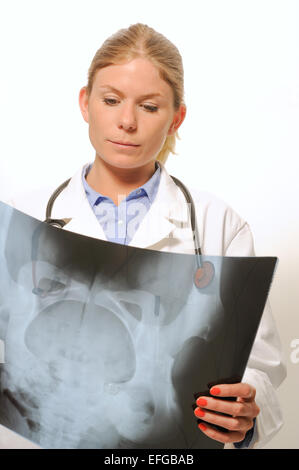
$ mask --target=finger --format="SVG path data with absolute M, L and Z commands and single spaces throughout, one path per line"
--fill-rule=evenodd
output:
M 219 431 L 212 426 L 205 423 L 200 423 L 198 426 L 201 431 L 210 438 L 215 440 L 224 444 L 229 443 L 238 442 L 242 441 L 245 437 L 244 433 L 238 431 L 234 431 L 226 433 Z
M 210 389 L 210 393 L 215 396 L 224 397 L 238 397 L 242 398 L 247 401 L 252 401 L 255 397 L 256 391 L 254 387 L 246 383 L 238 383 L 236 384 L 222 384 L 214 386 Z
M 210 397 L 200 397 L 196 400 L 196 404 L 201 408 L 208 409 L 215 412 L 222 413 L 233 416 L 253 417 L 254 411 L 251 404 L 244 401 L 233 401 L 235 402 L 223 400 Z
M 249 418 L 239 417 L 238 418 L 234 417 L 221 415 L 217 413 L 211 412 L 208 410 L 204 410 L 201 408 L 196 408 L 194 411 L 195 417 L 199 418 L 205 422 L 219 426 L 226 429 L 230 431 L 240 431 L 245 433 L 253 427 L 253 420 Z

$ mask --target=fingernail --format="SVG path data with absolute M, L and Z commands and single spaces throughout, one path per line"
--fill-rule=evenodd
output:
M 196 408 L 194 412 L 194 414 L 198 417 L 203 417 L 205 414 L 205 412 L 199 408 Z
M 216 387 L 212 387 L 210 391 L 211 394 L 215 395 L 219 395 L 221 392 L 220 388 Z
M 199 398 L 196 400 L 196 404 L 200 406 L 206 406 L 207 404 L 207 400 L 203 398 Z
M 204 431 L 208 428 L 204 425 L 206 424 L 200 423 L 198 426 L 198 428 L 202 430 L 203 431 Z

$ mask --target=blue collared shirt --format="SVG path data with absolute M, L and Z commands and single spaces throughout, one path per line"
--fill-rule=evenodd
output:
M 105 233 L 107 240 L 118 243 L 128 245 L 136 232 L 142 220 L 148 211 L 156 196 L 160 181 L 161 170 L 159 165 L 156 161 L 156 171 L 148 181 L 143 185 L 134 190 L 116 206 L 112 199 L 97 192 L 90 187 L 86 181 L 86 177 L 92 166 L 91 164 L 82 171 L 82 180 L 85 190 L 87 198 L 95 214 Z

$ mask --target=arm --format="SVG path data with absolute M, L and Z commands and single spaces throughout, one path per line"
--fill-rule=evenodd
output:
M 257 448 L 263 447 L 279 430 L 283 424 L 282 415 L 276 392 L 276 390 L 286 377 L 286 367 L 278 332 L 272 314 L 269 299 L 266 303 L 263 314 L 243 378 L 243 381 L 248 383 L 256 388 L 256 396 L 255 400 L 260 410 L 259 414 L 256 421 L 256 431 L 250 446 Z M 248 224 L 244 224 L 230 243 L 226 251 L 226 256 L 255 256 L 253 238 Z
M 250 406 L 241 407 L 235 403 L 210 398 L 206 406 L 218 411 L 235 413 L 239 414 L 239 420 L 237 424 L 236 418 L 226 418 L 233 421 L 222 422 L 222 426 L 232 429 L 227 433 L 215 434 L 211 427 L 205 422 L 206 428 L 204 432 L 212 438 L 227 443 L 232 443 L 226 446 L 234 448 L 233 442 L 241 442 L 252 425 L 256 416 L 256 422 L 253 436 L 248 447 L 261 448 L 278 432 L 282 425 L 282 416 L 276 393 L 276 389 L 284 379 L 286 375 L 286 368 L 282 354 L 280 341 L 268 301 L 265 307 L 261 321 L 242 381 L 251 387 L 235 388 L 241 384 L 227 385 L 220 385 L 221 395 L 236 396 L 239 403 L 247 400 L 246 405 L 250 402 Z M 248 224 L 244 223 L 225 249 L 225 256 L 255 256 L 252 236 Z M 202 408 L 206 415 L 203 420 L 212 418 L 215 423 L 221 425 L 220 421 L 215 422 L 215 416 L 208 411 Z M 232 406 L 237 405 L 238 409 Z

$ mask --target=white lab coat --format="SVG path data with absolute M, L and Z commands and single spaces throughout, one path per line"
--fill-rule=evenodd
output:
M 250 447 L 261 448 L 278 432 L 282 425 L 282 416 L 275 390 L 285 378 L 286 370 L 279 338 L 271 312 L 269 302 L 267 302 L 245 373 L 243 380 L 256 388 L 256 401 L 261 411 L 257 418 L 255 434 Z M 164 165 L 161 164 L 161 177 L 157 195 L 150 209 L 142 221 L 129 245 L 144 248 L 171 252 L 194 253 L 194 246 L 185 197 L 169 175 Z M 254 256 L 254 244 L 248 224 L 223 201 L 208 193 L 188 188 L 195 204 L 199 236 L 202 253 L 207 255 L 246 256 Z M 78 172 L 74 175 L 66 189 L 59 195 L 53 207 L 52 218 L 71 218 L 64 229 L 91 237 L 106 240 L 106 236 L 87 199 L 81 178 L 82 167 Z M 17 198 L 7 202 L 16 208 L 40 220 L 44 220 L 47 202 L 55 187 L 39 193 Z M 226 444 L 226 449 L 235 446 Z

